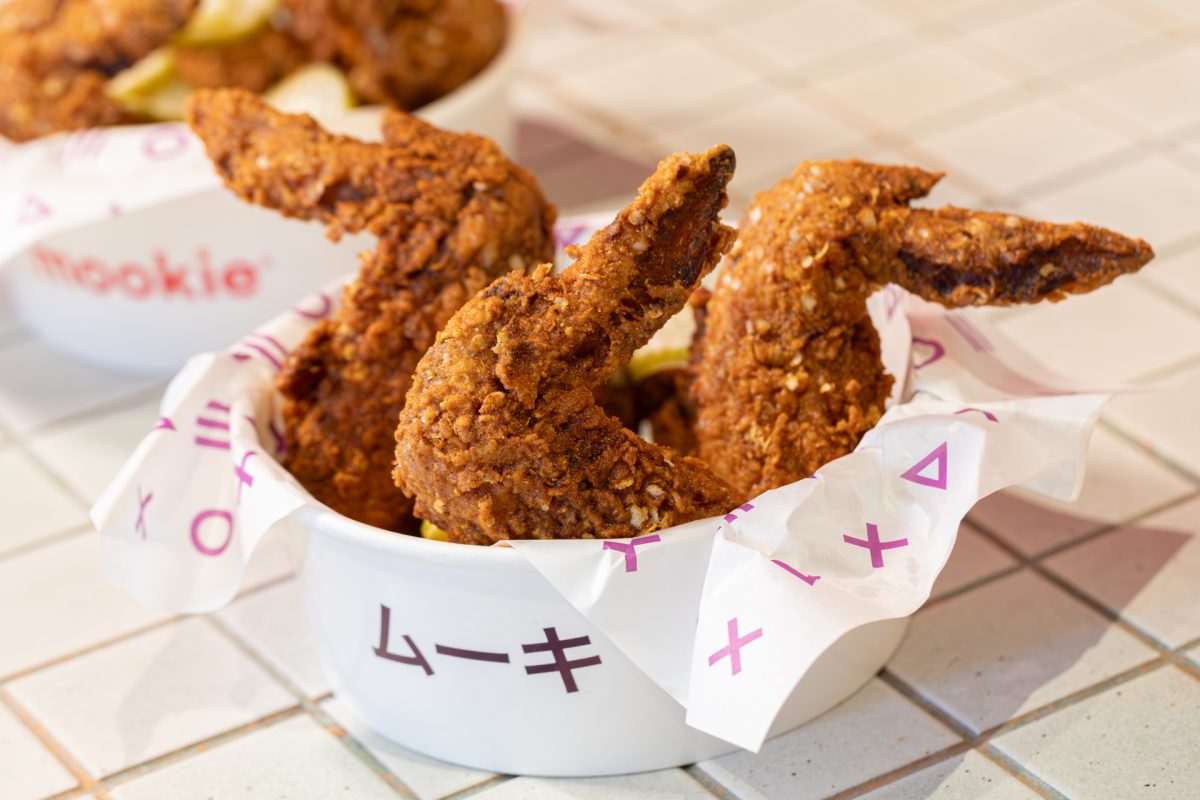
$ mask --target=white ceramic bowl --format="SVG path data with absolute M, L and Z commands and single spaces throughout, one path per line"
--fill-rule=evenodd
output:
M 243 203 L 214 180 L 211 187 L 185 197 L 51 235 L 15 258 L 7 271 L 13 305 L 29 327 L 52 346 L 84 361 L 124 372 L 158 375 L 172 374 L 194 353 L 221 348 L 339 275 L 355 271 L 357 253 L 372 245 L 367 237 L 349 237 L 336 244 L 325 239 L 321 225 L 285 219 L 277 213 Z M 520 48 L 521 25 L 514 12 L 510 35 L 503 50 L 484 70 L 459 89 L 416 112 L 441 128 L 482 132 L 510 151 L 516 126 L 507 97 Z M 368 107 L 352 112 L 329 127 L 368 138 L 377 135 L 381 109 Z M 212 168 L 196 147 L 193 168 L 211 174 Z
M 458 545 L 381 532 L 327 510 L 307 509 L 297 519 L 309 534 L 305 568 L 310 619 L 325 668 L 338 698 L 375 731 L 413 750 L 448 762 L 509 774 L 576 776 L 637 772 L 690 763 L 736 749 L 732 745 L 686 726 L 683 709 L 596 630 L 518 553 L 507 548 Z M 868 681 L 894 652 L 906 628 L 906 618 L 865 625 L 838 641 L 810 669 L 787 702 L 771 733 L 782 733 L 833 707 Z M 554 637 L 565 643 L 560 661 L 584 663 L 557 669 L 554 651 L 544 649 Z

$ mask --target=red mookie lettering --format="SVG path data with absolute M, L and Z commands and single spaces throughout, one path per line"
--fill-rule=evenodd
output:
M 52 282 L 70 285 L 95 295 L 123 296 L 137 300 L 156 298 L 190 301 L 216 300 L 224 297 L 239 299 L 254 297 L 259 291 L 262 270 L 270 265 L 270 258 L 264 256 L 256 261 L 243 258 L 236 258 L 217 264 L 207 248 L 198 248 L 191 259 L 181 260 L 171 259 L 164 250 L 153 250 L 145 261 L 129 260 L 111 264 L 93 256 L 77 256 L 40 244 L 31 248 L 30 255 L 35 274 Z

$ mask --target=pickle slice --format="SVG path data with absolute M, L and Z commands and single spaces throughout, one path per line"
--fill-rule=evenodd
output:
M 279 0 L 202 0 L 186 25 L 175 37 L 179 43 L 196 46 L 210 46 L 246 38 L 265 26 L 279 6 Z
M 289 113 L 306 113 L 318 118 L 341 112 L 356 106 L 356 99 L 347 79 L 341 71 L 329 64 L 315 63 L 300 68 L 263 94 L 264 100 L 278 110 Z

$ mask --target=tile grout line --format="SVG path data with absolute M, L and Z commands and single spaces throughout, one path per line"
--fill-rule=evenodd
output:
M 120 769 L 99 780 L 99 788 L 108 789 L 129 783 L 175 764 L 181 763 L 198 754 L 246 736 L 258 730 L 271 727 L 279 723 L 304 714 L 300 704 L 294 704 L 238 726 L 146 760 Z M 52 800 L 65 800 L 82 796 L 83 792 L 76 790 L 56 797 Z
M 76 658 L 85 656 L 98 651 L 170 625 L 186 618 L 187 615 L 171 614 L 167 618 L 139 626 L 117 635 L 31 665 L 24 666 L 11 673 L 0 676 L 0 685 L 13 682 L 33 674 L 59 665 Z M 238 594 L 235 599 L 241 599 L 269 589 L 295 577 L 293 573 L 263 582 Z
M 1106 523 L 1096 529 L 1075 537 L 1031 556 L 1024 554 L 999 536 L 993 529 L 977 520 L 969 517 L 964 519 L 990 542 L 1016 561 L 1014 564 L 976 579 L 962 586 L 927 600 L 916 613 L 920 613 L 926 609 L 962 595 L 1027 568 L 1033 562 L 1043 560 L 1105 535 L 1129 526 L 1157 514 L 1200 497 L 1200 488 L 1184 496 L 1166 501 L 1125 519 L 1112 523 Z
M 1168 656 L 1163 655 L 1033 710 L 1024 713 L 976 734 L 962 722 L 885 667 L 879 678 L 957 735 L 963 737 L 962 741 L 830 796 L 827 800 L 848 800 L 892 783 L 966 752 L 987 746 L 992 739 L 1069 707 L 1096 695 L 1172 663 Z M 1033 784 L 1023 781 L 1032 788 L 1037 788 L 1046 798 L 1062 798 L 1058 791 L 1031 775 L 1036 780 Z
M 986 743 L 976 750 L 980 754 L 1031 790 L 1050 800 L 1070 800 L 1067 796 L 1058 790 L 1027 767 L 1004 753 L 990 743 Z
M 215 615 L 209 614 L 204 617 L 208 623 L 297 700 L 301 709 L 344 747 L 367 766 L 378 778 L 401 797 L 407 800 L 416 800 L 417 794 L 375 757 L 345 729 L 337 723 L 314 701 L 273 664 L 255 650 Z
M 14 698 L 3 683 L 0 683 L 0 705 L 8 708 L 18 719 L 21 723 L 52 755 L 72 776 L 77 782 L 77 786 L 67 791 L 71 792 L 95 790 L 99 783 L 70 751 L 65 745 L 58 741 L 35 716 Z

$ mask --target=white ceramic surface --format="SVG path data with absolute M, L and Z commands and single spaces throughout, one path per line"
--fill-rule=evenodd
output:
M 480 769 L 511 774 L 575 776 L 636 772 L 684 764 L 732 751 L 734 746 L 686 726 L 683 709 L 649 679 L 555 591 L 520 555 L 503 547 L 482 548 L 387 534 L 327 511 L 305 511 L 299 517 L 310 535 L 306 562 L 307 598 L 316 639 L 330 680 L 340 701 L 380 734 L 424 755 Z M 781 711 L 771 733 L 782 733 L 833 707 L 871 679 L 897 647 L 908 622 L 901 618 L 865 626 L 843 638 L 812 667 Z M 554 637 L 567 643 L 560 658 L 545 649 L 526 652 L 525 647 L 545 646 Z M 528 668 L 579 661 L 577 665 L 528 673 Z
M 370 236 L 346 237 L 336 244 L 325 238 L 322 225 L 297 221 L 240 201 L 223 186 L 213 187 L 161 204 L 53 234 L 15 258 L 7 270 L 13 305 L 30 329 L 61 352 L 102 367 L 135 374 L 166 375 L 176 371 L 190 355 L 225 346 L 338 275 L 355 270 L 357 254 L 371 245 Z M 509 88 L 518 62 L 520 25 L 515 24 L 505 48 L 480 74 L 451 94 L 420 109 L 417 115 L 445 129 L 474 131 L 488 136 L 508 151 L 514 141 L 515 121 L 509 105 Z M 368 138 L 377 138 L 381 109 L 368 106 L 327 123 L 330 128 Z M 210 170 L 206 160 L 198 159 L 194 169 Z

